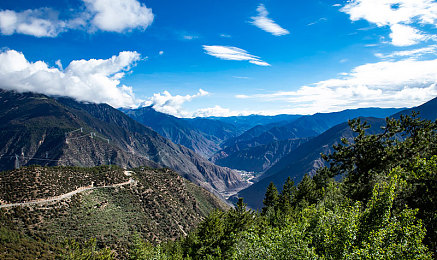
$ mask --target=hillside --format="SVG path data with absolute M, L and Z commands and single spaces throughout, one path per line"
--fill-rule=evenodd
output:
M 433 121 L 437 119 L 437 111 L 436 113 L 437 105 L 437 98 L 435 98 L 419 106 L 408 109 L 406 109 L 397 113 L 392 116 L 395 118 L 399 118 L 401 114 L 402 115 L 411 115 L 412 111 L 419 112 L 419 116 L 420 118 L 429 120 Z
M 271 142 L 285 141 L 291 139 L 306 138 L 314 137 L 322 133 L 335 125 L 345 122 L 350 119 L 361 117 L 369 117 L 384 118 L 401 110 L 399 109 L 363 108 L 330 113 L 318 113 L 313 115 L 303 116 L 290 122 L 278 122 L 267 125 L 257 126 L 247 131 L 238 137 L 230 139 L 223 145 L 224 149 L 215 154 L 210 160 L 215 163 L 222 166 L 238 169 L 245 169 L 252 156 L 257 156 L 254 154 L 268 154 L 272 151 L 267 147 L 275 146 L 274 143 L 269 146 Z M 284 155 L 280 153 L 271 155 L 279 159 Z M 241 165 L 236 161 L 236 157 L 240 159 Z M 243 157 L 242 153 L 248 154 L 247 158 Z M 269 167 L 264 167 L 265 171 Z M 263 147 L 267 149 L 262 151 Z
M 280 115 L 271 116 L 255 115 L 241 116 L 219 117 L 208 117 L 207 119 L 217 120 L 218 121 L 227 123 L 233 125 L 242 133 L 256 126 L 261 125 L 266 125 L 278 123 L 283 122 L 291 122 L 301 117 L 301 115 L 294 115 L 282 114 Z
M 244 190 L 237 195 L 245 198 L 249 206 L 259 209 L 262 205 L 263 193 L 258 191 L 265 190 L 271 181 L 276 185 L 280 186 L 290 176 L 297 184 L 306 173 L 314 173 L 317 168 L 326 165 L 320 156 L 321 153 L 328 154 L 332 152 L 332 145 L 338 143 L 342 137 L 350 140 L 354 137 L 347 123 L 342 123 L 326 131 L 320 135 L 303 144 L 289 154 L 285 156 L 269 169 L 259 178 L 258 182 Z M 420 106 L 400 111 L 389 117 L 398 118 L 401 114 L 410 115 L 412 110 L 418 112 L 426 119 L 433 120 L 437 120 L 437 99 L 434 99 Z M 382 132 L 381 127 L 385 125 L 385 120 L 376 118 L 362 118 L 361 121 L 367 121 L 372 127 L 366 132 L 369 134 L 374 134 Z M 300 124 L 299 121 L 308 119 L 300 118 L 293 123 Z M 336 118 L 342 118 L 337 115 Z M 350 111 L 344 114 L 347 115 Z
M 260 145 L 243 149 L 232 153 L 228 156 L 223 156 L 223 158 L 215 159 L 214 163 L 235 169 L 259 173 L 264 172 L 280 160 L 284 156 L 290 153 L 302 144 L 308 141 L 308 138 L 299 138 L 295 139 L 291 139 L 279 141 L 274 141 L 264 145 Z
M 306 174 L 297 185 L 289 178 L 285 181 L 280 192 L 272 182 L 266 190 L 261 211 L 247 210 L 243 199 L 239 199 L 236 208 L 225 212 L 214 212 L 186 237 L 168 244 L 161 244 L 153 247 L 145 243 L 136 244 L 135 256 L 141 259 L 245 259 L 249 260 L 276 259 L 282 260 L 295 259 L 435 259 L 437 244 L 436 214 L 437 206 L 434 202 L 437 198 L 436 186 L 437 172 L 437 149 L 435 145 L 437 138 L 437 123 L 409 117 L 388 121 L 384 131 L 376 135 L 365 133 L 368 125 L 355 119 L 350 124 L 354 134 L 352 142 L 345 141 L 333 148 L 334 152 L 325 159 L 331 160 L 329 166 L 311 176 Z M 343 176 L 336 180 L 335 176 Z
M 353 133 L 350 129 L 348 123 L 342 123 L 332 128 L 320 135 L 304 143 L 280 160 L 264 173 L 256 183 L 238 193 L 238 197 L 243 197 L 247 204 L 254 209 L 261 209 L 265 190 L 271 181 L 277 186 L 280 187 L 289 176 L 297 183 L 300 182 L 305 173 L 314 173 L 317 168 L 325 165 L 325 163 L 321 158 L 320 153 L 329 154 L 332 150 L 332 145 L 339 143 L 341 138 L 345 138 L 349 140 L 353 139 Z M 371 134 L 380 132 L 382 127 L 385 123 L 385 119 L 369 118 L 362 118 L 362 121 L 366 121 L 373 127 L 367 132 Z
M 13 92 L 0 90 L 0 133 L 3 137 L 0 141 L 0 169 L 9 169 L 14 168 L 15 164 L 24 165 L 38 164 L 43 165 L 57 165 L 92 166 L 112 163 L 122 167 L 155 166 L 164 166 L 172 169 L 188 179 L 212 191 L 220 192 L 245 186 L 239 174 L 227 168 L 219 167 L 204 159 L 189 149 L 174 143 L 130 118 L 123 113 L 105 104 L 90 104 L 80 103 L 68 98 L 52 98 L 42 95 L 27 93 L 22 94 Z
M 204 189 L 197 186 L 169 170 L 155 170 L 147 168 L 137 168 L 126 174 L 123 169 L 116 167 L 110 168 L 106 166 L 90 168 L 66 167 L 48 167 L 32 166 L 0 173 L 1 205 L 38 199 L 44 199 L 70 192 L 78 188 L 92 185 L 94 189 L 81 192 L 63 200 L 18 207 L 12 207 L 0 208 L 1 228 L 32 239 L 45 241 L 55 245 L 62 242 L 66 239 L 74 239 L 78 241 L 85 241 L 95 237 L 100 245 L 109 246 L 124 255 L 136 234 L 140 234 L 148 241 L 153 241 L 157 242 L 176 238 L 187 233 L 214 209 L 226 210 L 228 206 Z M 124 182 L 132 178 L 131 184 L 116 186 L 116 184 Z
M 220 144 L 225 140 L 237 134 L 236 129 L 232 125 L 215 120 L 203 119 L 199 118 L 193 119 L 182 119 L 156 111 L 151 107 L 143 107 L 136 109 L 122 109 L 123 112 L 140 123 L 151 128 L 158 133 L 176 143 L 184 146 L 194 151 L 205 158 L 207 158 L 211 155 L 220 150 Z

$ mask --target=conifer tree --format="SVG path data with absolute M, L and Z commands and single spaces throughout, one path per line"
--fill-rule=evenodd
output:
M 279 197 L 279 208 L 282 212 L 286 214 L 290 213 L 293 200 L 294 197 L 297 190 L 294 184 L 294 182 L 289 176 L 284 184 L 282 191 Z
M 262 210 L 262 215 L 267 215 L 265 214 L 269 211 L 273 211 L 274 212 L 277 207 L 279 200 L 278 190 L 277 189 L 273 182 L 271 182 L 268 187 L 266 191 L 265 198 L 263 201 L 264 206 Z

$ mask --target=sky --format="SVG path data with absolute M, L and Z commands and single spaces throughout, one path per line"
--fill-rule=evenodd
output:
M 181 117 L 246 115 L 309 114 L 365 107 L 412 107 L 423 103 L 437 96 L 437 2 L 429 0 L 309 0 L 305 1 L 267 0 L 262 1 L 208 0 L 176 1 L 172 0 L 1 0 L 0 5 L 0 88 L 23 92 L 30 91 L 56 96 L 67 96 L 86 102 L 107 103 L 117 108 L 126 107 L 152 106 L 159 111 Z

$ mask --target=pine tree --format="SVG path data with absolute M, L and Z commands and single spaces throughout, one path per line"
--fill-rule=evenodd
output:
M 284 184 L 282 191 L 279 197 L 279 204 L 278 206 L 281 211 L 285 214 L 287 214 L 291 212 L 292 206 L 292 202 L 297 190 L 294 184 L 294 182 L 289 176 Z
M 278 191 L 276 187 L 273 182 L 271 182 L 268 187 L 265 195 L 265 199 L 263 201 L 264 206 L 262 210 L 262 215 L 266 215 L 268 211 L 272 211 L 274 212 L 279 202 L 279 198 Z

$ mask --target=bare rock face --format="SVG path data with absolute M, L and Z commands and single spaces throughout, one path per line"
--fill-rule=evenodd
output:
M 191 150 L 180 145 L 175 144 L 149 128 L 140 124 L 121 112 L 105 104 L 88 104 L 77 102 L 68 98 L 53 98 L 38 94 L 28 93 L 22 93 L 0 90 L 0 161 L 0 170 L 12 169 L 17 166 L 37 164 L 42 165 L 57 165 L 90 166 L 113 164 L 127 168 L 140 166 L 161 167 L 167 167 L 177 172 L 184 177 L 203 187 L 217 194 L 230 189 L 237 189 L 246 185 L 238 173 L 230 169 L 217 166 L 196 154 Z

